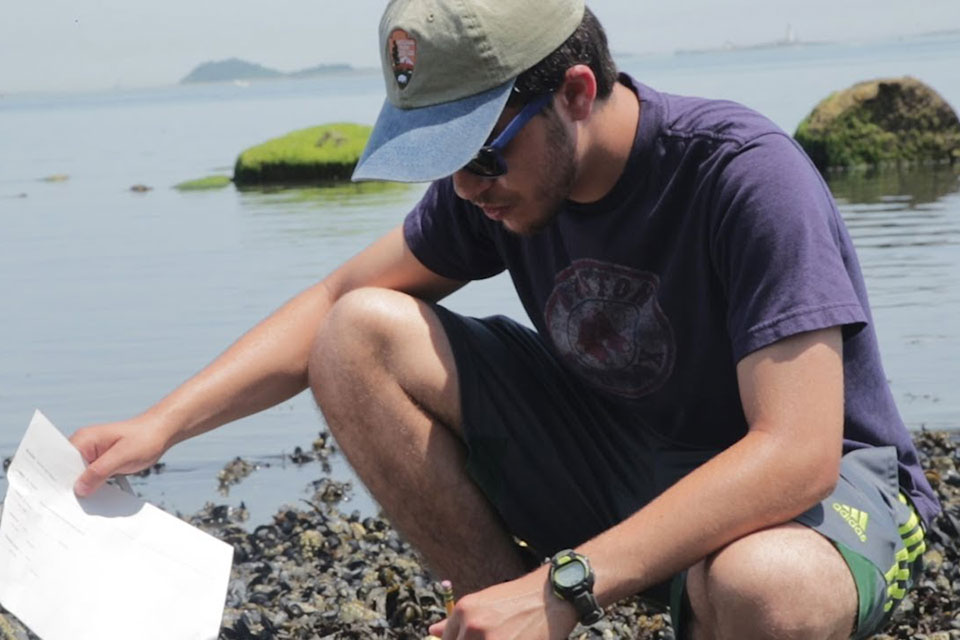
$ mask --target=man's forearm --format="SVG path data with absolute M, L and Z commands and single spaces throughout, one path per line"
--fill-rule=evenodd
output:
M 591 559 L 597 578 L 595 593 L 603 606 L 649 588 L 690 566 L 743 535 L 789 520 L 803 512 L 828 494 L 837 477 L 832 459 L 840 460 L 838 456 L 799 452 L 773 434 L 754 430 L 736 444 L 691 473 L 633 516 L 578 548 Z
M 314 337 L 333 300 L 323 282 L 296 296 L 244 335 L 206 367 L 144 413 L 165 425 L 171 445 L 229 422 L 273 406 L 301 392 L 307 385 L 307 364 Z

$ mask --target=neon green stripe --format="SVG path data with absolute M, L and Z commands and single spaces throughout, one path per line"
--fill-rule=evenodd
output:
M 899 600 L 903 599 L 906 594 L 906 590 L 896 585 L 890 585 L 888 588 L 888 596 L 894 599 Z
M 895 563 L 884 575 L 885 580 L 888 584 L 893 582 L 899 569 L 899 563 Z
M 908 531 L 900 532 L 900 537 L 904 540 L 905 544 L 907 539 L 917 534 L 917 532 L 923 532 L 923 529 L 918 526 Z
M 903 541 L 906 547 L 910 548 L 916 544 L 923 541 L 924 535 L 922 530 L 918 529 L 918 530 L 908 537 L 904 538 Z
M 916 558 L 924 553 L 926 549 L 925 542 L 921 541 L 919 545 L 910 551 L 908 558 L 908 562 L 913 563 L 916 559 Z
M 888 612 L 892 609 L 893 603 L 892 601 L 887 601 L 884 606 L 884 612 Z
M 918 517 L 916 513 L 911 511 L 911 515 L 906 524 L 899 527 L 898 530 L 901 536 L 907 533 L 917 526 L 919 522 Z

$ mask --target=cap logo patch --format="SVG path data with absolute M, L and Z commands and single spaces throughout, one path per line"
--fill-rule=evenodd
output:
M 412 77 L 416 60 L 417 47 L 416 40 L 405 31 L 401 29 L 395 29 L 389 36 L 387 44 L 387 52 L 391 60 L 394 77 L 401 91 L 407 87 Z

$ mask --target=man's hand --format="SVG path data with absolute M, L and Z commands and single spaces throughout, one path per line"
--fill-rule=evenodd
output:
M 453 613 L 449 618 L 430 627 L 430 633 L 446 640 L 510 640 L 514 639 L 535 640 L 561 640 L 567 638 L 577 624 L 577 615 L 572 605 L 562 600 L 552 593 L 548 584 L 548 568 L 544 567 L 518 579 L 496 585 L 464 597 L 458 601 Z
M 129 420 L 92 426 L 79 429 L 69 438 L 89 465 L 77 480 L 74 487 L 75 493 L 81 497 L 89 496 L 113 475 L 134 473 L 153 465 L 170 446 L 159 425 L 143 416 Z

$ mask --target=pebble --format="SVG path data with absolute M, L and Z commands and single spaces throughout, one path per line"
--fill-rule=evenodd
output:
M 131 475 L 143 478 L 147 477 L 152 474 L 158 474 L 162 472 L 165 468 L 167 464 L 159 462 L 153 465 Z

